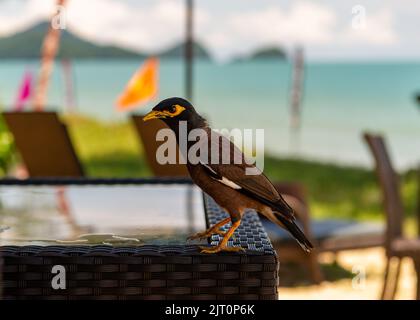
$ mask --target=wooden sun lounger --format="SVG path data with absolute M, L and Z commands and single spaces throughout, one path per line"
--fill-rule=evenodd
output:
M 158 177 L 166 176 L 170 176 L 187 177 L 189 176 L 186 166 L 182 164 L 169 164 L 163 165 L 158 163 L 156 159 L 156 151 L 159 146 L 162 142 L 156 140 L 156 134 L 159 130 L 168 127 L 161 121 L 153 121 L 143 122 L 143 115 L 132 115 L 132 121 L 133 121 L 139 137 L 141 141 L 147 162 L 154 175 Z
M 66 126 L 60 120 L 55 112 L 4 112 L 3 116 L 8 127 L 14 137 L 15 144 L 31 177 L 80 177 L 84 176 L 84 172 L 71 142 Z

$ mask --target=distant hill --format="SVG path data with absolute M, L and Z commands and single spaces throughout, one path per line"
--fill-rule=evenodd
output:
M 180 43 L 158 54 L 159 58 L 183 58 L 185 53 L 184 49 L 185 43 Z M 194 57 L 198 59 L 209 60 L 211 60 L 211 57 L 207 50 L 200 44 L 196 42 L 193 45 Z
M 91 58 L 95 57 L 104 58 L 141 58 L 146 56 L 137 52 L 113 46 L 104 46 L 92 43 L 88 41 L 84 40 L 67 30 L 62 30 L 60 46 L 58 56 L 60 58 Z M 38 58 L 40 55 L 40 48 L 49 24 L 48 22 L 43 22 L 23 31 L 7 37 L 0 38 L 0 58 Z
M 247 56 L 233 59 L 233 62 L 245 62 L 257 60 L 271 60 L 275 59 L 278 60 L 282 60 L 287 59 L 287 57 L 286 53 L 283 49 L 275 47 L 268 47 L 270 48 L 265 48 L 259 49 Z
M 82 39 L 68 30 L 62 30 L 58 58 L 144 58 L 151 54 L 121 48 L 116 46 L 106 46 L 98 44 Z M 49 26 L 49 22 L 43 22 L 33 26 L 28 29 L 7 37 L 0 37 L 0 58 L 39 58 L 42 43 L 47 30 Z M 154 54 L 162 58 L 183 58 L 184 54 L 183 44 L 178 44 L 168 49 Z M 211 59 L 210 55 L 204 47 L 198 43 L 194 43 L 194 47 L 195 57 L 201 59 Z

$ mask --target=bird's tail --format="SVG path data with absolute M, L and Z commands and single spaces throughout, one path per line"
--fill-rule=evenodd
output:
M 313 245 L 312 244 L 307 238 L 296 223 L 294 219 L 290 219 L 285 217 L 280 213 L 275 211 L 273 211 L 273 216 L 271 220 L 275 223 L 289 231 L 291 234 L 302 248 L 304 251 L 309 252 L 313 249 Z
M 253 197 L 257 199 L 271 208 L 271 213 L 261 213 L 267 217 L 267 218 L 281 227 L 287 229 L 292 235 L 299 244 L 306 252 L 310 252 L 314 248 L 312 244 L 307 238 L 296 223 L 295 219 L 294 211 L 281 196 L 279 201 L 273 202 L 257 196 L 253 193 Z M 284 216 L 282 212 L 286 214 Z

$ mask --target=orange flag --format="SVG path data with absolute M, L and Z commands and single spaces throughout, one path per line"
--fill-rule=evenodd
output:
M 156 96 L 158 89 L 158 68 L 159 62 L 157 58 L 150 58 L 145 61 L 143 66 L 135 73 L 128 83 L 123 93 L 118 99 L 116 103 L 118 111 L 125 111 L 133 109 L 143 104 L 152 99 Z

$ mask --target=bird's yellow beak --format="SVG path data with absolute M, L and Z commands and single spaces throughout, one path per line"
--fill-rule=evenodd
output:
M 167 117 L 165 116 L 167 115 L 163 112 L 159 111 L 153 111 L 153 110 L 151 111 L 143 117 L 143 121 L 148 121 L 154 119 L 158 119 Z

